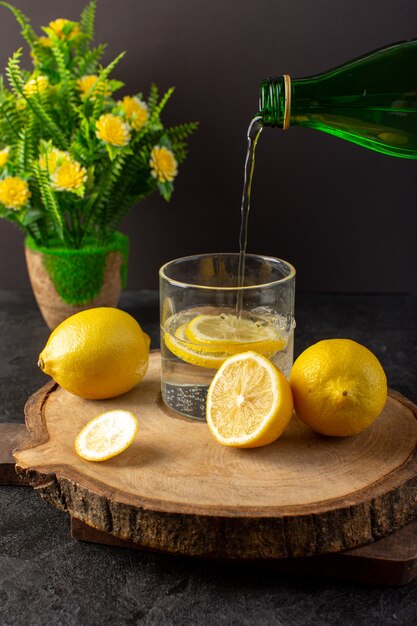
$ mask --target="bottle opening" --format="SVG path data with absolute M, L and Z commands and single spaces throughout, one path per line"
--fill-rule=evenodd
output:
M 259 107 L 263 125 L 267 126 L 284 128 L 284 121 L 286 118 L 286 108 L 287 108 L 288 126 L 289 124 L 289 114 L 288 107 L 286 107 L 286 82 L 283 76 L 276 78 L 269 78 L 261 82 L 260 89 Z

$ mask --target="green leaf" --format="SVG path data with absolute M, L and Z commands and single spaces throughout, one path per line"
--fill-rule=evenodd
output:
M 106 44 L 101 44 L 96 47 L 86 52 L 84 56 L 79 60 L 79 64 L 76 71 L 76 75 L 80 77 L 84 75 L 95 74 L 97 71 L 97 65 L 104 53 L 106 48 Z
M 21 28 L 21 33 L 23 37 L 27 42 L 31 48 L 33 44 L 38 38 L 35 32 L 31 26 L 29 18 L 21 11 L 12 5 L 1 0 L 0 5 L 6 8 L 12 12 L 16 20 L 19 24 Z
M 20 58 L 22 53 L 20 48 L 9 60 L 6 71 L 8 78 L 13 90 L 18 97 L 24 98 L 28 105 L 41 121 L 59 147 L 65 149 L 67 148 L 67 142 L 65 137 L 60 129 L 45 109 L 44 105 L 38 95 L 27 97 L 24 92 L 24 83 L 20 66 Z
M 85 194 L 85 185 L 81 185 L 76 189 L 71 190 L 71 192 L 75 194 L 81 198 L 83 198 Z
M 15 223 L 19 222 L 18 216 L 18 212 L 9 209 L 4 206 L 4 205 L 0 204 L 0 217 L 8 220 Z
M 109 144 L 106 144 L 106 149 L 110 159 L 112 161 L 115 159 L 120 152 L 120 148 L 117 147 Z
M 39 163 L 35 162 L 34 165 L 34 172 L 38 183 L 39 189 L 45 209 L 49 214 L 55 226 L 59 238 L 66 244 L 67 240 L 64 232 L 65 224 L 58 202 L 52 189 L 46 172 L 40 168 Z
M 166 133 L 172 141 L 183 141 L 194 132 L 198 129 L 199 123 L 197 122 L 188 123 L 177 125 L 166 130 Z
M 159 146 L 167 148 L 167 149 L 172 150 L 172 146 L 169 138 L 167 134 L 162 134 L 158 142 L 158 144 Z
M 51 49 L 42 45 L 38 40 L 33 43 L 32 52 L 34 58 L 32 59 L 35 66 L 38 71 L 42 74 L 52 77 L 55 71 L 55 61 L 53 57 Z
M 163 109 L 172 95 L 175 89 L 175 87 L 170 87 L 165 93 L 162 98 L 160 102 L 155 107 L 151 115 L 151 120 L 158 119 Z
M 95 175 L 95 168 L 93 165 L 88 168 L 87 173 L 87 180 L 85 186 L 87 191 L 94 191 Z
M 82 114 L 80 114 L 80 118 L 81 120 L 80 125 L 80 129 L 84 138 L 88 141 L 90 138 L 90 124 L 88 118 L 86 117 Z
M 186 159 L 188 152 L 187 144 L 184 142 L 177 142 L 173 145 L 173 149 L 177 162 L 181 164 Z
M 71 21 L 67 21 L 69 22 L 65 23 L 62 29 L 63 34 L 66 36 L 70 35 L 76 26 L 78 26 L 77 22 Z
M 4 81 L 4 77 L 1 73 L 0 75 L 0 100 L 3 101 L 7 96 L 7 90 Z
M 83 10 L 81 14 L 79 24 L 81 32 L 85 37 L 84 41 L 81 47 L 84 52 L 88 50 L 88 47 L 92 41 L 94 37 L 94 32 L 95 18 L 97 3 L 95 0 L 91 0 Z
M 41 154 L 45 155 L 50 152 L 53 148 L 53 143 L 51 139 L 47 140 L 41 139 L 39 143 L 39 154 Z
M 152 82 L 150 89 L 149 97 L 147 102 L 150 113 L 152 113 L 154 109 L 157 105 L 159 97 L 159 90 L 157 86 L 153 83 Z
M 97 79 L 85 96 L 86 100 L 91 97 L 92 93 L 93 94 L 100 89 L 100 84 L 105 83 L 109 75 L 125 55 L 127 53 L 122 52 L 110 63 L 104 68 L 100 70 L 99 74 Z M 101 91 L 103 92 L 106 90 L 104 89 Z
M 20 218 L 20 222 L 23 226 L 27 226 L 35 222 L 44 217 L 44 211 L 41 210 L 37 208 L 32 208 L 23 212 L 23 214 Z
M 19 169 L 21 174 L 29 169 L 35 157 L 35 152 L 32 139 L 32 135 L 30 132 L 30 127 L 22 129 L 20 133 L 19 140 L 16 146 L 16 157 L 17 165 Z
M 158 181 L 157 186 L 160 193 L 165 200 L 168 201 L 170 200 L 173 191 L 173 187 L 172 183 L 167 182 L 163 182 L 163 183 Z
M 90 227 L 95 226 L 102 232 L 105 230 L 108 224 L 107 205 L 112 194 L 116 184 L 124 172 L 124 164 L 127 157 L 120 151 L 111 163 L 107 163 L 100 176 L 96 175 L 97 193 L 94 202 L 89 206 L 89 210 L 86 214 L 85 233 L 88 234 Z
M 0 106 L 0 118 L 1 138 L 3 142 L 8 143 L 20 138 L 21 130 L 22 132 L 23 121 L 19 111 L 15 107 L 13 103 L 9 101 L 5 101 Z
M 58 37 L 51 31 L 50 38 L 52 43 L 50 48 L 55 59 L 58 71 L 60 91 L 62 96 L 61 105 L 67 113 L 67 115 L 74 116 L 75 112 L 76 97 L 75 96 L 76 87 L 73 73 L 69 67 L 66 57 L 66 42 Z
M 20 59 L 22 55 L 22 49 L 20 48 L 8 59 L 8 63 L 6 67 L 6 74 L 10 85 L 13 91 L 19 99 L 22 95 L 24 98 L 23 89 L 25 82 L 23 79 L 20 67 Z
M 109 85 L 112 92 L 114 92 L 124 87 L 125 85 L 126 84 L 122 81 L 117 80 L 113 79 L 109 79 L 111 80 L 108 80 L 108 85 Z

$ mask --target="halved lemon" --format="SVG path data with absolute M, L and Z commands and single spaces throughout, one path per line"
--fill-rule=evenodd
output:
M 276 327 L 271 324 L 263 323 L 259 320 L 244 318 L 229 314 L 221 314 L 219 315 L 198 315 L 189 322 L 185 330 L 186 335 L 191 342 L 205 346 L 210 346 L 211 350 L 222 350 L 230 355 L 251 350 L 258 352 L 269 357 L 286 347 Z
M 165 331 L 164 338 L 165 344 L 172 353 L 179 358 L 188 363 L 205 368 L 212 369 L 218 369 L 220 365 L 231 355 L 222 351 L 212 351 L 206 346 L 198 346 L 191 343 L 185 332 L 188 323 L 183 323 L 175 332 L 175 336 Z
M 243 448 L 257 447 L 269 444 L 276 440 L 283 432 L 290 420 L 293 412 L 293 402 L 291 388 L 285 376 L 264 356 L 252 351 L 230 356 L 218 370 L 208 390 L 207 403 L 207 422 L 210 430 L 218 442 L 224 445 Z
M 129 411 L 125 410 L 112 410 L 101 414 L 89 421 L 78 434 L 75 441 L 75 449 L 78 455 L 84 459 L 90 461 L 103 461 L 111 458 L 119 454 L 128 448 L 135 439 L 138 429 L 138 421 L 135 415 Z

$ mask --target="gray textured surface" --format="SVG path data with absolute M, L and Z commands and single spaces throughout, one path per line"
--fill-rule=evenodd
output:
M 0 487 L 0 626 L 77 626 L 141 624 L 148 625 L 242 625 L 253 626 L 370 625 L 415 626 L 417 613 L 417 581 L 401 589 L 382 588 L 315 578 L 305 578 L 245 567 L 236 567 L 81 543 L 70 538 L 68 517 L 44 503 L 30 488 Z M 319 339 L 335 336 L 349 337 L 364 343 L 379 356 L 388 375 L 390 386 L 417 402 L 417 299 L 407 296 L 354 296 L 298 295 L 296 352 Z M 27 396 L 46 380 L 36 367 L 36 359 L 48 335 L 30 292 L 0 292 L 0 382 L 1 398 L 0 421 L 22 421 L 22 408 Z M 153 346 L 157 346 L 158 322 L 156 292 L 128 293 L 123 296 L 121 307 L 131 312 L 152 336 Z

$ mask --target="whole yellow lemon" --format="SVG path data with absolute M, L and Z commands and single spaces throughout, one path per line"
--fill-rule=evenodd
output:
M 387 399 L 387 379 L 381 364 L 373 353 L 361 344 L 349 339 L 327 339 L 319 342 L 309 347 L 298 357 L 293 366 L 290 377 L 290 383 L 293 394 L 295 411 L 304 422 L 319 433 L 332 436 L 347 436 L 359 433 L 372 423 L 382 411 Z
M 145 375 L 148 365 L 150 338 L 144 333 L 136 320 L 129 314 L 119 309 L 108 307 L 101 307 L 86 310 L 75 314 L 67 319 L 54 329 L 39 357 L 38 364 L 42 371 L 49 375 L 62 387 L 73 394 L 89 399 L 103 399 L 118 396 L 128 391 L 138 384 Z

